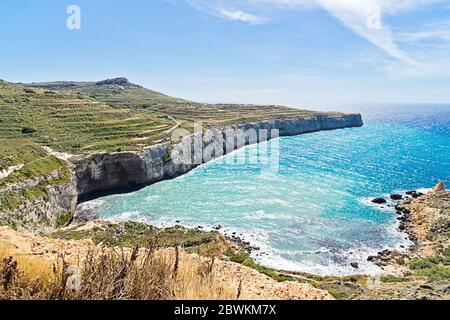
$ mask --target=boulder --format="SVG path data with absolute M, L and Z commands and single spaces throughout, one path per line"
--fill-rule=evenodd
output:
M 440 192 L 445 191 L 445 183 L 443 181 L 439 181 L 439 182 L 432 190 L 432 192 Z
M 392 200 L 402 200 L 403 198 L 404 197 L 400 194 L 391 194 L 390 197 Z
M 383 197 L 379 197 L 374 199 L 373 198 L 372 203 L 379 204 L 383 204 L 387 202 L 386 199 L 382 198 Z
M 359 264 L 356 262 L 352 262 L 351 265 L 353 268 L 358 269 L 359 268 Z

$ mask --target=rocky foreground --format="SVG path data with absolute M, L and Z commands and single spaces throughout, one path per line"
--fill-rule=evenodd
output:
M 58 298 L 67 299 L 112 299 L 121 298 L 142 299 L 276 299 L 310 300 L 323 299 L 450 299 L 450 191 L 445 191 L 445 184 L 441 183 L 427 194 L 413 193 L 399 201 L 396 206 L 400 227 L 410 238 L 414 244 L 411 248 L 400 251 L 384 251 L 367 259 L 382 268 L 383 272 L 377 275 L 358 275 L 342 277 L 329 276 L 323 277 L 309 274 L 278 271 L 258 265 L 250 258 L 248 249 L 237 242 L 228 240 L 217 232 L 206 232 L 180 227 L 161 229 L 140 223 L 128 222 L 115 223 L 103 221 L 94 221 L 60 229 L 46 236 L 16 231 L 8 227 L 0 227 L 0 257 L 3 263 L 0 267 L 0 281 L 4 284 L 0 292 L 0 298 L 11 298 L 4 290 L 16 283 L 27 286 L 30 280 L 33 284 L 42 277 L 39 273 L 48 275 L 55 271 L 55 265 L 78 266 L 81 270 L 93 268 L 92 274 L 118 272 L 110 269 L 110 264 L 93 267 L 85 262 L 112 259 L 119 267 L 119 274 L 137 267 L 137 275 L 147 256 L 152 256 L 152 262 L 144 274 L 153 274 L 154 265 L 162 265 L 158 281 L 170 279 L 164 290 L 158 288 L 157 292 L 166 292 L 165 295 L 149 295 L 145 287 L 136 293 L 131 289 L 113 290 L 110 296 L 98 295 L 105 289 L 88 287 L 97 281 L 106 281 L 89 277 L 84 280 L 87 287 L 81 291 L 88 296 L 79 296 L 73 293 Z M 153 279 L 128 278 L 133 274 L 129 271 L 122 281 L 129 283 L 154 283 Z M 19 276 L 25 274 L 27 270 L 35 275 L 22 281 Z M 13 296 L 19 298 L 35 299 L 39 296 Z M 130 267 L 135 261 L 139 261 L 138 266 Z M 18 292 L 28 292 L 21 287 Z M 135 260 L 131 261 L 136 249 Z M 154 257 L 164 257 L 163 261 Z M 61 273 L 64 280 L 64 267 Z
M 137 262 L 152 252 L 152 256 L 164 257 L 165 273 L 162 277 L 168 279 L 176 279 L 169 286 L 175 295 L 160 297 L 174 299 L 201 299 L 296 300 L 321 300 L 334 298 L 325 290 L 314 288 L 312 285 L 295 281 L 279 281 L 251 267 L 230 260 L 229 255 L 233 256 L 235 248 L 218 234 L 206 234 L 179 227 L 168 230 L 156 230 L 151 227 L 133 223 L 112 223 L 101 221 L 95 221 L 84 225 L 60 230 L 48 237 L 38 236 L 15 231 L 8 227 L 0 227 L 0 257 L 3 261 L 1 281 L 7 284 L 6 276 L 11 269 L 14 276 L 18 277 L 25 270 L 49 267 L 40 275 L 34 277 L 43 277 L 52 272 L 49 266 L 61 264 L 82 269 L 87 267 L 86 262 L 94 256 L 104 259 L 114 252 L 119 252 L 119 255 L 132 256 L 133 248 L 132 244 L 136 239 L 139 249 Z M 73 296 L 69 294 L 65 299 L 72 297 L 84 299 L 102 299 L 102 295 Z M 186 250 L 176 245 L 178 240 L 188 246 Z M 137 298 L 135 294 L 129 293 L 125 298 Z M 33 296 L 12 297 L 33 299 Z M 0 288 L 0 298 L 5 294 Z M 158 247 L 149 250 L 149 245 Z M 10 281 L 11 285 L 20 279 Z M 159 259 L 155 265 L 162 263 Z M 154 241 L 159 241 L 157 245 Z

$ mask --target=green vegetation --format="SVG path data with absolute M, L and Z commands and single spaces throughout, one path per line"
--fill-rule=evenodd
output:
M 89 97 L 69 92 L 45 93 L 49 90 L 36 89 L 30 94 L 28 89 L 18 85 L 0 83 L 0 136 L 9 139 L 20 139 L 26 137 L 41 145 L 48 146 L 56 150 L 63 151 L 80 152 L 97 150 L 114 151 L 120 146 L 123 150 L 135 149 L 138 144 L 152 144 L 161 139 L 161 133 L 174 126 L 175 122 L 162 115 L 158 115 L 152 112 L 129 108 L 115 108 Z
M 448 248 L 444 251 L 443 255 L 425 258 L 426 259 L 414 259 L 410 261 L 409 267 L 415 271 L 413 275 L 420 276 L 427 276 L 429 281 L 444 280 L 448 281 L 450 278 L 450 248 Z
M 243 250 L 236 251 L 228 250 L 225 254 L 231 261 L 242 264 L 268 276 L 280 282 L 287 281 L 295 281 L 295 280 L 308 283 L 319 289 L 327 290 L 335 299 L 350 299 L 362 293 L 367 281 L 367 276 L 361 275 L 343 276 L 345 277 L 333 276 L 321 276 L 300 272 L 285 272 L 262 266 L 258 264 L 250 257 L 249 253 Z
M 420 259 L 413 259 L 409 264 L 410 268 L 413 270 L 420 270 L 425 269 L 432 268 L 441 263 L 443 258 L 439 257 L 428 257 L 430 258 Z
M 396 283 L 408 281 L 409 279 L 405 277 L 400 277 L 392 275 L 384 275 L 386 276 L 382 276 L 380 280 L 385 283 Z
M 0 218 L 0 227 L 5 226 L 7 226 L 13 229 L 13 230 L 17 230 L 17 223 L 14 221 L 12 221 L 6 218 Z
M 30 162 L 37 158 L 45 156 L 47 154 L 42 150 L 43 149 L 29 140 L 23 139 L 0 139 L 0 170 L 6 170 L 10 167 Z
M 271 268 L 266 267 L 256 263 L 253 259 L 249 258 L 243 262 L 243 266 L 244 265 L 251 268 L 276 280 L 280 282 L 293 280 L 295 279 L 290 276 L 282 274 L 275 270 Z
M 175 98 L 129 83 L 126 79 L 114 79 L 98 83 L 90 82 L 67 82 L 37 83 L 22 85 L 0 82 L 0 136 L 9 139 L 18 139 L 26 137 L 41 145 L 48 146 L 58 151 L 66 151 L 77 153 L 96 151 L 138 150 L 144 146 L 170 140 L 170 130 L 180 126 L 191 131 L 194 121 L 201 121 L 204 127 L 218 127 L 250 121 L 281 118 L 306 117 L 324 113 L 274 106 L 269 106 L 210 104 L 202 104 Z
M 250 257 L 249 253 L 243 250 L 235 251 L 229 250 L 223 254 L 228 257 L 230 261 L 242 264 L 268 276 L 280 282 L 294 280 L 291 276 L 286 275 L 282 274 L 274 269 L 269 268 L 258 264 Z
M 57 223 L 59 227 L 63 227 L 69 224 L 71 221 L 73 217 L 73 214 L 69 212 L 65 213 L 63 213 L 58 217 L 57 222 Z
M 446 280 L 446 281 L 450 280 L 450 268 L 442 266 L 436 266 L 429 268 L 421 269 L 415 272 L 414 275 L 419 276 L 427 276 L 429 281 L 433 281 Z
M 202 121 L 205 126 L 217 126 L 230 124 L 239 122 L 266 119 L 271 119 L 283 117 L 308 116 L 317 114 L 317 112 L 295 109 L 277 106 L 235 105 L 217 104 L 203 104 L 171 97 L 130 83 L 125 79 L 113 79 L 110 81 L 103 81 L 99 83 L 87 82 L 69 82 L 35 83 L 29 86 L 37 87 L 42 89 L 63 91 L 85 95 L 116 108 L 126 108 L 141 109 L 151 112 L 170 116 L 181 121 Z
M 230 261 L 242 264 L 248 259 L 251 259 L 249 253 L 243 250 L 240 250 L 236 252 L 234 251 L 228 250 L 230 251 L 225 252 L 225 256 L 227 256 L 230 260 Z
M 129 247 L 137 246 L 146 247 L 150 245 L 154 245 L 158 247 L 170 247 L 181 246 L 187 248 L 209 243 L 217 239 L 218 233 L 214 232 L 201 232 L 197 230 L 180 227 L 176 227 L 161 229 L 145 224 L 131 221 L 129 222 L 123 222 L 115 224 L 111 223 L 85 230 L 79 230 L 80 226 L 75 227 L 65 230 L 59 230 L 52 234 L 52 237 L 69 240 L 92 239 L 93 242 L 97 244 L 101 243 L 108 246 Z
M 39 146 L 29 140 L 11 139 L 12 140 L 0 139 L 0 170 L 7 170 L 12 167 L 17 167 L 7 176 L 0 180 L 0 212 L 5 212 L 16 209 L 29 200 L 46 200 L 48 196 L 46 187 L 50 186 L 61 185 L 69 182 L 71 178 L 71 173 L 69 169 L 63 161 L 53 156 L 49 155 Z M 11 225 L 8 219 L 6 224 Z

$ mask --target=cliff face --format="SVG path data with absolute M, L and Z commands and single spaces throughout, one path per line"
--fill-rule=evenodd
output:
M 18 205 L 14 207 L 4 208 L 0 211 L 0 223 L 2 219 L 20 230 L 37 230 L 45 232 L 50 232 L 56 228 L 60 227 L 69 222 L 76 207 L 78 198 L 75 180 L 72 176 L 68 182 L 61 184 L 50 184 L 57 174 L 55 172 L 52 176 L 29 179 L 22 183 L 10 185 L 0 191 L 0 194 L 7 192 L 28 194 L 28 197 L 23 197 Z M 47 184 L 40 194 L 35 196 L 31 193 L 30 189 L 36 191 L 43 182 Z
M 362 126 L 363 122 L 360 114 L 343 114 L 341 115 L 320 115 L 307 118 L 278 119 L 247 123 L 228 127 L 223 130 L 214 130 L 214 137 L 203 140 L 203 148 L 214 147 L 219 152 L 214 152 L 211 157 L 197 159 L 193 158 L 193 163 L 187 163 L 171 156 L 173 148 L 178 150 L 189 151 L 193 148 L 193 139 L 185 139 L 173 147 L 168 143 L 149 147 L 139 152 L 127 152 L 94 154 L 84 158 L 71 160 L 75 166 L 75 173 L 78 192 L 81 198 L 100 192 L 113 189 L 154 183 L 166 179 L 170 179 L 188 172 L 201 164 L 228 153 L 243 146 L 239 145 L 229 149 L 224 141 L 232 135 L 238 135 L 250 129 L 258 130 L 263 129 L 269 130 L 278 129 L 280 136 L 289 136 L 318 131 Z M 247 138 L 245 144 L 252 144 L 259 141 Z M 268 139 L 274 138 L 269 135 Z

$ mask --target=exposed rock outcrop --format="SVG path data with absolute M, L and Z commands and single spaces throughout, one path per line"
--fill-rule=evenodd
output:
M 432 192 L 442 192 L 446 190 L 445 187 L 445 183 L 442 181 L 440 181 L 432 190 Z
M 130 85 L 129 79 L 122 77 L 119 78 L 107 79 L 102 81 L 96 82 L 96 85 L 100 86 L 103 85 L 119 85 L 121 86 Z
M 58 172 L 54 172 L 52 176 L 30 179 L 22 183 L 10 185 L 0 191 L 0 193 L 11 192 L 22 192 L 26 193 L 29 188 L 33 188 L 44 182 L 49 182 L 45 189 L 46 197 L 38 196 L 28 198 L 16 207 L 2 210 L 0 213 L 0 218 L 21 230 L 36 230 L 44 232 L 50 232 L 70 220 L 75 210 L 77 204 L 78 196 L 74 177 L 72 177 L 68 183 L 51 185 L 51 181 L 58 178 Z

